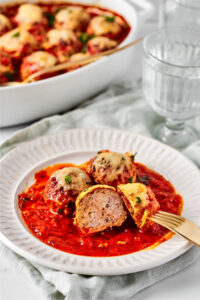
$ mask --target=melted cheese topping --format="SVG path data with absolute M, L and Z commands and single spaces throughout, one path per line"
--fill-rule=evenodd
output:
M 48 42 L 44 43 L 44 47 L 51 47 L 55 45 L 57 45 L 62 41 L 68 44 L 68 43 L 75 42 L 77 40 L 76 36 L 73 32 L 73 31 L 68 30 L 64 29 L 53 29 L 49 31 L 48 30 L 47 37 L 47 41 Z
M 118 186 L 117 189 L 126 197 L 130 204 L 133 209 L 134 213 L 135 216 L 140 215 L 141 211 L 144 209 L 146 209 L 150 201 L 149 200 L 148 190 L 146 186 L 144 184 L 138 183 L 130 183 L 128 184 L 123 184 Z M 141 223 L 140 227 L 142 227 L 145 223 L 148 216 L 148 210 L 145 210 L 142 216 Z
M 91 39 L 88 43 L 89 47 L 90 46 L 98 47 L 100 50 L 109 49 L 113 48 L 117 46 L 117 42 L 114 40 L 110 39 L 106 37 L 98 37 Z
M 0 39 L 0 47 L 4 48 L 6 51 L 11 52 L 20 50 L 23 45 L 28 44 L 35 46 L 36 42 L 33 36 L 23 27 L 19 27 L 17 28 L 16 28 L 3 35 Z
M 0 31 L 2 31 L 6 28 L 10 29 L 12 26 L 8 18 L 2 14 L 0 14 Z
M 40 7 L 36 5 L 32 4 L 24 4 L 19 7 L 18 12 L 15 18 L 16 21 L 20 24 L 27 24 L 40 23 L 42 20 L 42 11 Z
M 102 35 L 110 33 L 116 34 L 120 32 L 121 28 L 121 26 L 118 21 L 118 18 L 114 17 L 116 18 L 112 21 L 107 21 L 105 15 L 103 16 L 99 16 L 95 17 L 91 20 L 89 26 L 91 32 L 92 30 L 92 33 L 98 35 Z
M 57 60 L 55 56 L 44 51 L 37 51 L 35 52 L 34 52 L 30 55 L 26 57 L 26 62 L 30 62 L 38 65 L 39 68 L 42 69 L 46 67 L 50 67 L 56 64 Z
M 79 168 L 75 167 L 67 167 L 65 168 L 64 168 L 55 172 L 51 177 L 55 177 L 57 182 L 56 189 L 57 190 L 58 190 L 62 187 L 64 190 L 65 191 L 73 190 L 78 192 L 78 193 L 87 188 L 90 184 L 91 180 L 87 173 Z M 68 184 L 65 179 L 65 178 L 67 175 L 71 175 L 69 182 Z
M 69 7 L 62 9 L 56 14 L 56 26 L 58 27 L 62 27 L 67 29 L 74 30 L 79 28 L 81 24 L 86 24 L 88 23 L 90 19 L 90 15 L 82 8 L 81 7 L 77 7 L 69 6 Z
M 97 172 L 101 172 L 101 169 L 104 169 L 106 178 L 109 178 L 109 181 L 114 181 L 119 175 L 123 174 L 125 167 L 126 167 L 128 171 L 130 167 L 130 164 L 132 164 L 131 158 L 123 154 L 115 152 L 105 152 L 98 154 L 97 157 L 94 162 L 94 165 Z

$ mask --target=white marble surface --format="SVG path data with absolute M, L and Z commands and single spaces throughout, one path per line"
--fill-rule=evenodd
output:
M 185 300 L 191 299 L 192 300 L 200 300 L 200 258 L 196 263 L 181 272 L 154 285 L 137 294 L 134 298 L 136 300 L 140 300 L 144 299 L 149 300 L 176 300 L 180 299 Z M 0 259 L 0 300 L 44 300 L 39 289 L 32 285 L 31 282 L 12 268 L 12 264 L 9 265 Z M 135 63 L 132 69 L 130 70 L 128 75 L 129 79 L 134 79 L 141 76 L 141 63 L 142 49 L 141 45 L 138 45 Z M 28 125 L 24 125 L 0 129 L 0 143 L 21 129 Z M 155 28 L 155 23 L 151 22 L 149 24 L 141 29 L 141 36 Z M 157 6 L 159 0 L 153 0 Z M 82 300 L 80 299 L 72 299 L 75 300 Z

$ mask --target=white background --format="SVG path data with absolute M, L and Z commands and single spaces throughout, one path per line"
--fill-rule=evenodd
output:
M 137 294 L 134 298 L 134 300 L 140 300 L 144 299 L 149 300 L 180 300 L 178 299 L 187 300 L 187 299 L 194 300 L 200 300 L 200 258 L 196 263 L 181 272 L 150 287 Z M 32 285 L 23 275 L 16 272 L 12 267 L 12 263 L 6 264 L 1 258 L 0 263 L 0 300 L 44 300 L 39 289 Z M 141 77 L 142 46 L 138 45 L 134 64 L 131 70 L 129 70 L 128 78 L 131 80 Z M 20 129 L 28 125 L 24 125 L 7 128 L 0 129 L 0 142 L 4 141 L 7 138 Z M 144 36 L 146 33 L 155 29 L 157 25 L 156 20 L 156 15 L 148 21 L 149 22 L 140 28 L 140 36 Z M 152 0 L 157 8 L 159 0 Z M 82 300 L 80 299 L 72 299 L 75 300 Z

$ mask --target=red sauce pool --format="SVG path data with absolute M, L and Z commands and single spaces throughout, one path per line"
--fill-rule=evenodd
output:
M 160 225 L 156 224 L 147 229 L 138 229 L 131 218 L 129 216 L 122 226 L 109 229 L 103 232 L 87 236 L 82 235 L 73 224 L 73 217 L 64 215 L 51 213 L 43 198 L 43 193 L 46 182 L 54 171 L 72 164 L 57 164 L 40 171 L 35 174 L 35 183 L 23 193 L 19 195 L 19 207 L 21 211 L 22 218 L 31 233 L 43 242 L 53 247 L 66 252 L 79 255 L 105 257 L 122 255 L 132 253 L 159 244 L 173 236 L 169 231 Z M 161 210 L 181 215 L 183 203 L 182 197 L 177 194 L 171 183 L 162 176 L 149 169 L 140 163 L 136 163 L 138 177 L 138 181 L 149 185 L 155 194 L 158 201 L 159 201 Z M 84 168 L 84 164 L 80 167 Z

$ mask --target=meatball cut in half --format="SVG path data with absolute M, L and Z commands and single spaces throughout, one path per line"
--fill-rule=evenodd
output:
M 98 232 L 114 226 L 119 226 L 125 221 L 126 217 L 126 213 L 123 207 L 123 203 L 119 195 L 114 188 L 106 185 L 97 185 L 89 188 L 81 192 L 78 197 L 76 201 L 76 215 L 74 220 L 74 224 L 85 234 L 89 234 Z
M 147 220 L 150 216 L 154 214 L 159 210 L 160 206 L 151 188 L 143 184 L 139 183 L 134 183 L 130 184 L 123 184 L 118 186 L 117 189 L 123 200 L 133 219 L 138 227 L 139 228 L 143 227 L 146 223 L 150 222 L 151 221 Z
M 52 201 L 55 203 L 54 207 L 57 208 L 64 207 L 70 203 L 72 201 L 74 202 L 78 194 L 83 190 L 91 186 L 91 180 L 90 178 L 85 171 L 77 167 L 65 167 L 65 168 L 58 170 L 52 174 L 48 181 L 47 182 L 45 187 L 44 196 L 45 201 Z
M 103 152 L 98 152 L 96 156 L 88 162 L 87 172 L 92 175 L 93 178 L 96 183 L 105 184 L 113 186 L 130 182 L 136 182 L 136 168 L 133 160 L 130 156 L 123 154 L 115 152 L 101 151 Z

